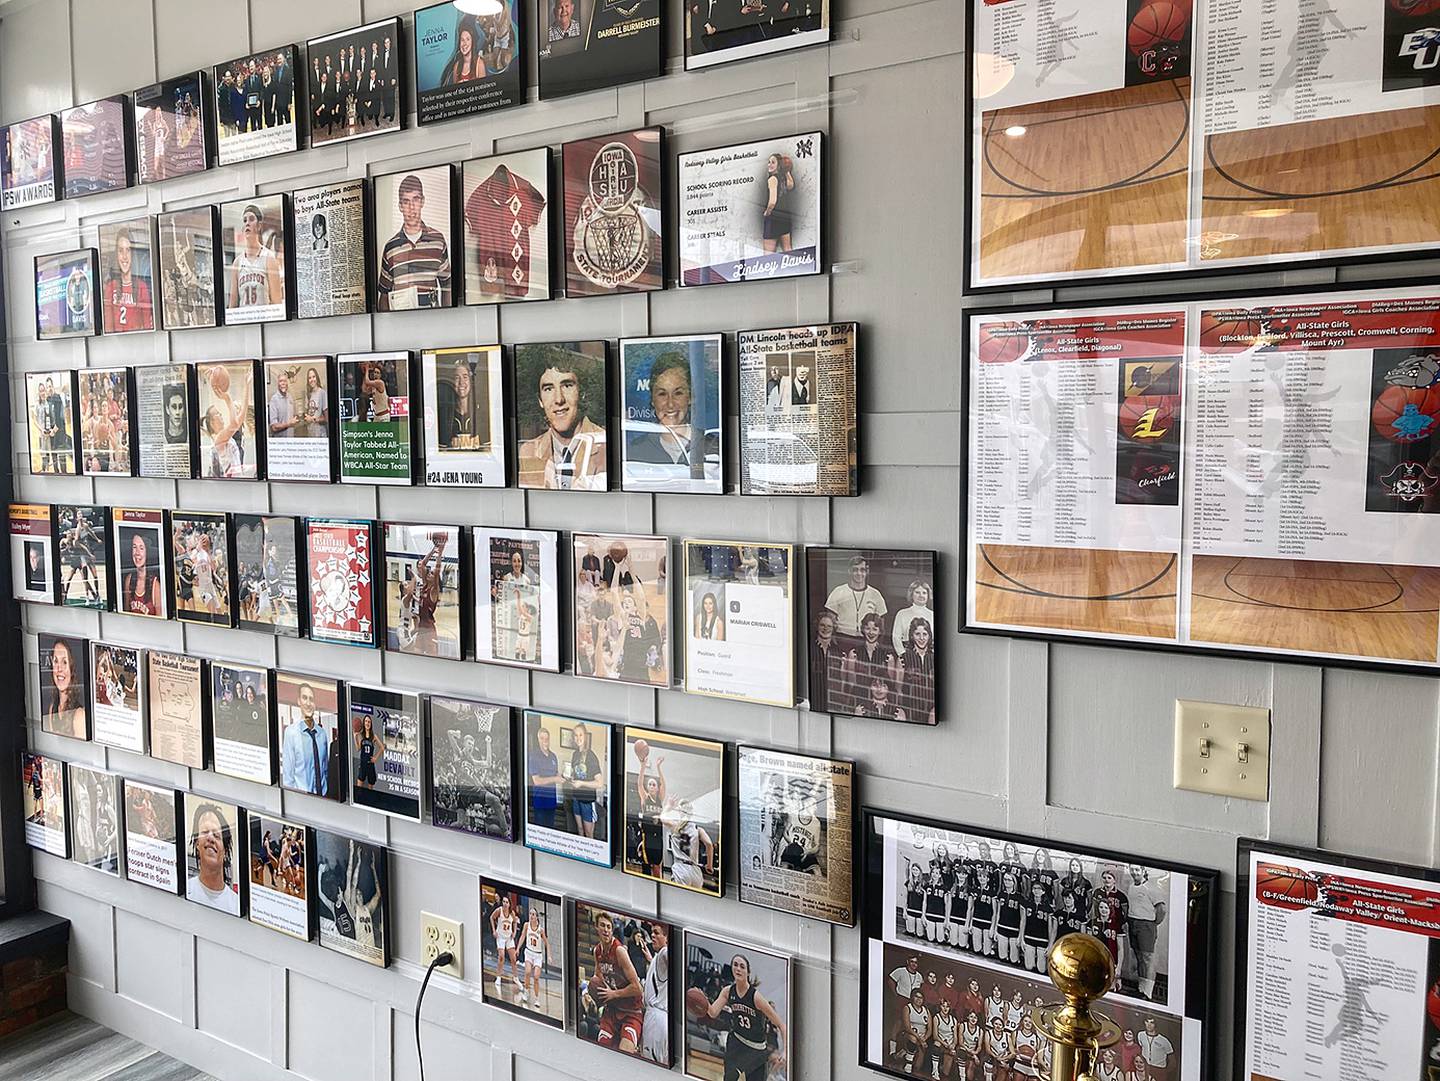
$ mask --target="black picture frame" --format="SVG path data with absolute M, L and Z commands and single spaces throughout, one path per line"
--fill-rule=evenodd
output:
M 386 313 L 453 308 L 460 304 L 464 281 L 464 256 L 457 257 L 457 224 L 459 212 L 457 193 L 457 168 L 454 163 L 445 162 L 375 175 L 370 180 L 371 257 L 372 313 Z M 420 185 L 423 200 L 426 186 L 443 193 L 447 204 L 440 215 L 422 204 L 420 219 L 422 226 L 441 234 L 445 247 L 449 281 L 436 277 L 434 293 L 421 291 L 419 286 L 406 287 L 415 291 L 412 303 L 396 308 L 393 291 L 386 283 L 387 247 L 397 240 L 403 241 L 403 216 L 397 210 L 402 191 L 413 177 Z
M 65 199 L 72 199 L 126 189 L 134 183 L 135 165 L 134 119 L 130 95 L 121 94 L 98 99 L 61 110 L 58 116 L 60 123 L 62 155 L 67 165 L 64 180 Z M 107 155 L 113 153 L 115 141 L 119 142 L 122 160 L 122 173 L 110 176 L 81 176 L 75 165 L 81 158 L 94 158 L 96 166 L 104 166 Z M 99 146 L 84 146 L 78 138 L 85 119 L 79 115 L 83 109 L 97 115 L 104 107 L 99 134 L 101 141 Z M 82 122 L 73 134 L 66 126 L 71 117 Z
M 364 178 L 355 178 L 295 190 L 290 193 L 289 204 L 293 291 L 295 295 L 294 318 L 301 320 L 370 313 L 374 287 L 373 275 L 374 219 L 371 207 L 371 188 Z M 335 305 L 337 294 L 333 283 L 310 279 L 308 267 L 312 255 L 302 255 L 301 214 L 311 213 L 309 204 L 314 203 L 310 232 L 312 252 L 319 241 L 314 234 L 314 218 L 322 216 L 334 201 L 352 200 L 358 194 L 359 229 L 346 242 L 353 246 L 358 244 L 358 252 L 350 252 L 351 264 L 358 258 L 359 282 L 349 288 L 359 288 L 359 296 L 342 305 Z M 329 251 L 334 252 L 333 229 L 328 229 Z M 348 269 L 353 277 L 356 266 L 350 265 Z
M 181 809 L 183 793 L 180 789 L 128 779 L 123 784 L 124 811 L 122 831 L 125 837 L 124 854 L 125 878 L 129 881 L 176 896 L 182 896 L 185 888 L 184 857 L 185 834 Z M 156 796 L 167 802 L 171 829 L 170 836 L 151 836 L 132 828 L 132 815 L 146 806 L 153 815 L 153 800 Z M 158 878 L 168 869 L 175 880 L 167 888 Z M 154 821 L 154 828 L 160 828 L 160 821 Z M 141 823 L 135 822 L 136 827 L 147 828 Z M 145 844 L 135 841 L 138 836 Z
M 815 0 L 804 4 L 806 11 L 788 18 L 807 20 L 787 32 L 779 27 L 773 37 L 766 35 L 764 13 L 756 16 L 756 26 L 720 27 L 721 32 L 736 33 L 736 39 L 732 44 L 713 50 L 699 48 L 704 36 L 703 24 L 698 34 L 692 21 L 693 15 L 690 9 L 697 6 L 688 2 L 684 5 L 686 20 L 680 33 L 684 42 L 684 66 L 686 71 L 701 70 L 709 67 L 778 54 L 829 43 L 832 34 L 831 9 L 836 0 Z M 820 25 L 814 25 L 810 20 L 817 18 Z M 811 7 L 819 7 L 819 12 L 811 11 Z
M 308 942 L 314 937 L 316 918 L 314 891 L 317 877 L 314 844 L 314 832 L 309 826 L 259 810 L 250 810 L 247 815 L 245 834 L 245 872 L 248 879 L 249 906 L 248 919 L 258 926 Z M 303 909 L 299 930 L 284 926 L 281 913 L 272 911 L 276 906 L 295 899 L 289 892 L 264 883 L 265 870 L 270 869 L 273 882 L 278 861 L 284 854 L 283 846 L 276 851 L 266 851 L 264 831 L 278 827 L 286 831 L 298 831 L 302 847 L 300 875 L 305 893 L 300 902 Z M 278 892 L 283 895 L 283 900 L 271 901 L 261 892 L 262 899 L 257 906 L 257 895 L 259 891 Z M 257 840 L 263 852 L 256 853 Z
M 411 74 L 405 69 L 409 54 L 406 48 L 402 19 L 397 16 L 377 20 L 306 40 L 305 46 L 306 66 L 303 73 L 307 88 L 306 101 L 308 135 L 306 144 L 310 149 L 363 139 L 407 128 L 407 105 Z M 345 60 L 343 39 L 354 38 L 348 45 L 352 53 L 358 41 L 361 47 L 360 58 L 365 56 L 363 36 L 369 33 L 375 45 L 374 34 L 389 34 L 392 41 L 390 53 L 394 66 L 392 80 L 394 100 L 389 103 L 389 125 L 379 126 L 381 106 L 377 105 L 377 126 L 372 130 L 319 138 L 320 121 L 316 114 L 317 100 L 321 98 L 321 88 L 314 80 L 315 64 L 322 56 L 329 61 L 328 45 L 340 40 L 342 66 Z M 360 85 L 365 78 L 363 66 L 355 88 L 357 120 L 363 125 L 365 119 L 359 115 L 365 107 L 359 95 L 369 87 Z M 337 85 L 326 91 L 332 108 L 346 109 L 345 101 L 336 97 L 337 93 L 350 88 Z M 382 62 L 379 78 L 382 86 L 385 75 L 391 72 Z M 346 69 L 347 74 L 355 70 L 351 67 Z M 337 79 L 341 69 L 335 68 Z M 327 134 L 334 129 L 330 124 Z
M 471 619 L 471 542 L 468 528 L 456 523 L 385 521 L 380 524 L 386 597 L 381 604 L 385 615 L 385 650 L 393 652 L 456 661 L 466 660 L 472 638 Z M 429 555 L 413 542 L 422 536 L 431 545 L 440 534 L 447 534 L 444 548 L 453 548 L 453 557 L 441 552 L 441 567 L 436 571 L 437 594 L 428 616 L 432 626 L 427 636 L 425 624 L 425 601 L 419 594 L 419 575 L 409 576 Z M 454 569 L 453 588 L 445 585 L 445 567 L 448 562 Z M 397 561 L 399 579 L 391 579 L 391 558 Z M 416 583 L 409 599 L 405 595 L 405 585 L 412 580 Z M 442 614 L 448 611 L 454 624 L 447 628 Z M 453 604 L 444 602 L 444 594 L 453 592 Z M 453 641 L 447 642 L 447 631 L 453 631 Z M 411 551 L 400 551 L 402 542 Z
M 99 260 L 97 250 L 91 246 L 34 256 L 33 298 L 35 303 L 34 326 L 37 340 L 44 341 L 94 337 L 101 333 Z M 50 301 L 41 297 L 42 263 L 47 273 L 57 272 L 67 267 L 66 275 L 67 283 L 61 296 L 57 298 L 54 318 L 62 327 L 76 324 L 63 322 L 67 309 L 73 317 L 77 313 L 73 303 L 82 299 L 88 307 L 88 313 L 82 311 L 85 320 L 75 329 L 47 329 L 41 310 Z M 73 283 L 76 273 L 89 274 L 83 285 Z M 71 297 L 72 290 L 78 295 L 75 299 Z
M 165 331 L 216 327 L 221 325 L 223 265 L 220 236 L 218 209 L 215 205 L 203 205 L 163 213 L 156 215 L 155 276 L 160 301 L 157 328 Z M 207 239 L 203 234 L 208 232 L 208 254 L 201 257 L 208 260 L 208 268 L 198 259 L 181 267 L 176 260 L 180 253 L 175 248 L 179 228 L 184 230 L 187 243 Z M 167 227 L 171 248 L 170 259 L 166 257 Z
M 177 621 L 226 627 L 235 627 L 236 611 L 233 534 L 228 513 L 173 510 L 170 515 L 172 608 L 173 616 Z M 174 540 L 178 530 L 189 527 L 191 533 L 201 529 L 200 536 L 211 538 L 208 559 L 213 566 L 201 569 L 214 581 L 214 561 L 223 560 L 225 605 L 224 612 L 188 610 L 181 605 L 195 603 L 194 591 L 198 582 L 204 594 L 204 579 L 195 575 L 195 560 L 179 558 Z M 216 546 L 213 537 L 223 531 L 223 546 Z M 219 587 L 209 591 L 218 599 Z
M 460 11 L 450 2 L 432 4 L 415 10 L 413 60 L 415 76 L 417 123 L 422 126 L 524 104 L 526 97 L 531 5 L 521 0 L 501 0 L 510 17 L 509 46 L 483 50 L 491 59 L 485 60 L 477 44 L 474 55 L 485 62 L 486 74 L 479 78 L 456 78 L 455 66 L 459 58 L 458 38 L 467 21 L 478 17 Z M 443 55 L 453 36 L 457 46 L 442 63 L 439 81 L 432 84 L 433 60 Z M 449 9 L 460 16 L 451 29 L 443 27 L 444 15 L 440 9 Z M 495 68 L 501 51 L 509 51 L 509 64 Z
M 338 483 L 402 487 L 415 485 L 418 473 L 423 476 L 421 453 L 425 403 L 414 352 L 403 350 L 338 354 L 334 359 L 334 422 Z M 386 387 L 385 421 L 367 419 L 378 412 L 378 399 L 366 395 L 366 369 L 378 368 L 383 383 L 388 365 L 394 370 L 396 394 L 391 395 Z M 379 450 L 394 449 L 404 453 L 404 463 L 387 466 Z M 394 418 L 394 397 L 406 400 L 404 417 Z M 396 426 L 387 432 L 378 426 L 383 424 Z M 389 436 L 385 440 L 361 436 Z M 395 430 L 403 423 L 404 431 Z M 383 441 L 388 447 L 376 446 Z
M 601 867 L 614 867 L 617 849 L 616 824 L 622 817 L 618 812 L 614 781 L 618 723 L 566 715 L 546 710 L 527 708 L 519 711 L 518 754 L 523 754 L 520 817 L 523 844 L 529 849 Z M 566 746 L 566 737 L 577 726 L 587 726 L 590 751 L 599 759 L 598 746 L 605 752 L 596 775 L 606 781 L 603 813 L 592 806 L 590 821 L 596 824 L 594 837 L 581 836 L 576 825 L 569 794 L 570 781 L 564 778 L 560 784 L 537 786 L 532 783 L 532 725 L 536 754 L 541 753 L 538 739 L 548 719 L 557 733 L 551 740 L 550 754 L 558 761 L 568 752 L 573 755 L 575 748 L 572 736 Z M 537 800 L 535 795 L 540 787 L 552 790 Z M 602 730 L 599 736 L 589 734 L 590 725 Z M 599 836 L 602 821 L 605 827 L 603 838 Z M 540 821 L 548 814 L 550 825 Z M 564 827 L 554 824 L 563 819 Z
M 1118 867 L 1137 865 L 1187 877 L 1186 919 L 1187 932 L 1183 1000 L 1178 1010 L 1156 1009 L 1179 1024 L 1184 1018 L 1201 1022 L 1199 1069 L 1190 1081 L 1209 1077 L 1216 1051 L 1217 1014 L 1214 999 L 1218 984 L 1220 872 L 1172 861 L 1115 852 L 1059 840 L 943 821 L 866 806 L 861 811 L 862 826 L 859 865 L 862 880 L 860 922 L 860 1002 L 858 1036 L 858 1065 L 901 1079 L 911 1075 L 868 1058 L 871 979 L 870 944 L 895 945 L 886 938 L 880 913 L 893 902 L 884 895 L 884 848 L 877 840 L 877 821 L 883 819 L 929 835 L 941 831 L 980 837 L 1000 848 L 1013 844 L 1061 854 L 1065 857 L 1107 862 Z M 1061 1000 L 1046 976 L 1028 971 L 1021 965 L 1002 970 L 988 960 L 981 970 L 1034 988 L 1049 1001 Z M 969 953 L 934 951 L 932 942 L 908 943 L 903 949 L 943 962 L 960 964 Z M 1108 1015 L 1114 1018 L 1121 1008 L 1138 1016 L 1146 1008 L 1115 998 L 1108 1000 Z M 882 982 L 879 993 L 891 993 Z M 889 1037 L 883 1030 L 878 1037 L 882 1042 Z M 990 861 L 996 869 L 1004 867 L 997 861 Z M 896 868 L 897 881 L 903 872 Z
M 63 156 L 60 152 L 61 136 L 58 114 L 41 114 L 0 127 L 0 209 L 7 211 L 55 202 L 63 197 Z M 34 138 L 42 137 L 48 141 L 48 163 L 50 178 L 32 180 L 23 184 L 16 184 L 16 162 L 14 158 L 12 132 L 16 128 L 26 128 Z
M 278 747 L 275 719 L 274 670 L 265 666 L 217 659 L 208 664 L 208 683 L 211 723 L 209 753 L 210 769 L 217 774 L 266 786 L 274 786 L 277 777 Z M 253 711 L 253 722 L 263 726 L 265 743 L 263 750 L 264 762 L 248 773 L 243 765 L 231 765 L 225 762 L 232 752 L 222 752 L 221 743 L 257 747 L 253 741 L 231 738 L 222 734 L 222 727 L 229 723 L 229 704 L 219 699 L 221 684 L 238 688 L 242 678 L 248 688 L 263 689 L 264 701 L 262 707 Z M 237 698 L 233 714 L 243 715 L 245 704 Z M 221 673 L 228 673 L 232 680 L 225 680 Z
M 263 393 L 264 373 L 260 360 L 227 360 L 201 361 L 195 363 L 193 385 L 196 397 L 191 406 L 192 423 L 199 448 L 196 464 L 196 474 L 200 479 L 239 482 L 265 480 L 266 474 L 268 441 L 256 395 Z M 249 379 L 251 392 L 251 408 L 247 419 L 252 425 L 254 465 L 246 461 L 243 443 L 245 420 L 241 422 L 236 434 L 241 436 L 235 471 L 219 457 L 213 437 L 207 450 L 202 435 L 207 433 L 209 407 L 215 406 L 213 401 L 204 410 L 205 398 L 215 396 L 212 372 L 223 368 L 230 381 L 227 390 L 233 388 L 236 375 L 242 375 Z
M 235 552 L 233 600 L 236 611 L 236 625 L 241 629 L 283 637 L 299 638 L 305 636 L 307 607 L 300 592 L 307 578 L 300 518 L 290 516 L 234 512 L 231 516 L 230 526 L 232 546 Z M 293 622 L 245 618 L 244 612 L 248 588 L 241 559 L 250 542 L 248 538 L 242 538 L 242 530 L 259 529 L 258 543 L 262 546 L 260 576 L 256 592 L 274 608 L 277 579 L 271 577 L 271 566 L 268 553 L 262 549 L 272 540 L 270 532 L 272 528 L 277 532 L 274 539 L 283 544 L 288 541 L 293 559 L 293 596 L 286 596 L 282 599 L 293 608 Z M 285 587 L 286 569 L 279 565 L 278 587 Z
M 316 939 L 322 947 L 360 960 L 379 968 L 389 967 L 394 933 L 387 847 L 380 844 L 324 829 L 315 829 L 313 833 L 317 879 L 315 910 L 318 924 Z M 369 905 L 367 920 L 362 920 L 360 912 L 341 915 L 342 906 L 337 904 L 350 876 L 349 862 L 352 856 L 357 860 L 364 860 L 372 870 L 366 874 L 364 865 L 353 869 L 358 894 L 367 882 L 371 887 L 370 902 L 360 898 L 362 908 Z M 366 921 L 370 926 L 371 943 L 361 944 L 359 938 L 361 927 Z
M 658 1066 L 666 1070 L 673 1069 L 675 1054 L 673 1026 L 669 1023 L 675 999 L 675 960 L 680 951 L 677 926 L 674 921 L 654 915 L 641 915 L 607 903 L 574 898 L 572 905 L 573 919 L 566 947 L 571 961 L 566 971 L 572 982 L 574 1020 L 577 1038 L 633 1060 Z M 587 989 L 598 968 L 594 942 L 598 935 L 596 924 L 601 914 L 611 919 L 615 950 L 629 958 L 643 995 L 632 1011 L 640 1015 L 642 1039 L 634 1050 L 627 1052 L 620 1047 L 621 1037 L 617 1031 L 606 1043 L 600 1043 L 601 1009 Z M 634 942 L 630 934 L 657 925 L 665 931 L 665 1001 L 658 1005 L 664 1025 L 650 1025 L 652 1006 L 644 1001 L 650 985 L 648 968 L 644 970 L 630 958 L 628 947 Z M 664 1032 L 665 1050 L 663 1059 L 650 1056 L 651 1040 Z M 658 961 L 658 951 L 651 952 L 653 933 L 646 933 L 642 949 L 651 954 L 650 967 Z
M 211 167 L 215 153 L 215 126 L 210 104 L 213 100 L 210 84 L 210 70 L 201 69 L 166 78 L 133 91 L 134 138 L 133 145 L 137 183 L 146 184 L 205 171 Z M 179 121 L 182 96 L 178 102 L 175 98 L 193 88 L 194 96 L 189 105 L 196 128 L 185 145 L 192 146 L 197 133 L 199 137 L 199 162 L 192 151 L 187 162 L 173 171 L 158 162 L 155 154 L 149 152 L 149 118 L 152 110 L 169 124 L 161 143 L 174 139 L 180 141 L 174 130 Z
M 277 667 L 274 678 L 277 743 L 279 750 L 279 784 L 281 788 L 331 802 L 344 803 L 348 800 L 348 768 L 349 749 L 342 739 L 346 732 L 345 683 L 337 678 Z M 330 731 L 326 733 L 324 722 L 317 719 L 316 729 L 325 734 L 326 761 L 324 767 L 323 791 L 315 791 L 302 785 L 296 763 L 289 760 L 286 750 L 287 734 L 294 728 L 300 738 L 305 735 L 301 705 L 301 691 L 307 684 L 316 696 L 316 713 L 331 715 Z M 307 741 L 299 738 L 301 760 L 311 756 L 306 756 Z M 298 716 L 287 724 L 285 717 L 293 710 Z
M 307 145 L 306 130 L 307 99 L 298 63 L 300 51 L 296 44 L 290 43 L 251 52 L 213 66 L 208 107 L 214 122 L 216 144 L 215 165 L 224 166 L 276 156 L 300 150 Z M 267 123 L 270 105 L 263 79 L 263 64 L 254 77 L 259 83 L 246 88 L 239 98 L 228 97 L 224 74 L 229 69 L 256 61 L 266 62 L 281 55 L 289 69 L 292 115 L 291 124 Z M 235 140 L 266 131 L 279 131 L 283 137 L 246 141 L 244 146 L 237 145 Z M 241 131 L 227 133 L 226 118 L 237 119 L 234 111 L 238 106 L 244 114 Z
M 349 747 L 350 804 L 399 819 L 423 823 L 426 799 L 424 754 L 425 718 L 420 693 L 352 682 L 347 685 L 345 722 L 341 725 Z M 408 771 L 414 775 L 415 794 L 376 789 L 376 784 L 391 784 L 391 773 L 386 764 L 399 737 L 390 733 L 387 714 L 399 714 L 401 718 L 395 725 L 398 731 L 402 722 L 409 727 L 412 746 L 396 753 L 410 758 Z M 364 732 L 364 718 L 371 718 L 371 742 L 367 748 Z M 376 740 L 380 745 L 380 754 L 376 755 Z M 381 715 L 376 723 L 375 714 Z
M 426 786 L 429 792 L 430 824 L 436 828 L 513 843 L 519 838 L 519 829 L 516 812 L 518 799 L 520 758 L 517 752 L 515 712 L 514 707 L 432 692 L 426 696 Z M 486 771 L 450 760 L 467 751 L 462 740 L 473 733 L 463 733 L 460 748 L 440 748 L 442 743 L 451 743 L 448 733 L 442 741 L 436 729 L 450 720 L 437 715 L 437 708 L 448 713 L 452 705 L 471 710 L 472 718 L 456 717 L 456 723 L 474 722 L 477 734 L 488 739 L 485 727 L 502 729 L 505 740 L 505 764 L 490 773 L 503 780 L 508 789 L 502 795 L 486 788 Z M 488 798 L 466 803 L 464 796 L 478 791 Z M 495 710 L 489 718 L 472 720 L 474 713 Z M 477 784 L 469 784 L 467 774 L 475 771 Z M 477 828 L 466 824 L 467 820 L 481 823 Z
M 372 520 L 332 517 L 312 517 L 304 519 L 306 583 L 306 618 L 309 640 L 373 649 L 379 648 L 383 623 L 383 592 L 372 579 L 373 566 L 380 549 L 377 525 Z M 365 552 L 357 554 L 353 542 L 362 535 L 365 540 Z M 354 605 L 348 613 L 341 607 L 347 599 Z M 344 550 L 339 543 L 343 534 Z
M 51 505 L 55 534 L 53 573 L 55 577 L 58 606 L 114 611 L 115 584 L 110 573 L 113 562 L 108 507 L 90 504 L 59 503 Z M 77 533 L 75 539 L 84 545 L 78 557 L 69 556 L 66 544 L 66 532 L 79 526 L 82 519 L 84 523 L 83 535 Z M 86 597 L 80 600 L 69 600 L 69 587 L 78 572 Z M 67 565 L 71 571 L 70 575 L 61 577 Z
M 292 220 L 290 193 L 280 192 L 224 202 L 218 205 L 221 241 L 222 291 L 216 300 L 225 326 L 245 326 L 286 321 L 292 318 L 295 307 L 294 238 L 291 230 Z M 243 254 L 239 248 L 239 237 L 244 220 L 253 209 L 259 211 L 267 222 L 274 219 L 282 250 L 279 254 L 279 273 L 283 296 L 278 305 L 273 299 L 267 304 L 253 305 L 254 309 L 268 309 L 270 313 L 252 318 L 243 314 L 253 307 L 242 299 L 244 286 L 239 281 L 239 264 Z M 237 303 L 230 302 L 229 279 L 232 270 L 236 272 Z M 274 252 L 261 240 L 260 253 Z M 238 224 L 230 224 L 229 217 L 239 213 Z
M 114 457 L 117 451 L 124 451 L 124 468 L 91 469 L 88 463 L 90 452 L 96 448 L 85 447 L 85 434 L 80 432 L 81 475 L 96 477 L 136 477 L 138 440 L 135 421 L 137 409 L 134 368 L 126 366 L 100 367 L 96 366 L 76 369 L 77 392 L 83 405 L 87 382 L 96 377 L 118 377 L 117 381 L 124 394 L 123 408 L 125 429 L 123 446 L 116 447 L 114 440 L 108 451 L 110 465 L 115 465 Z
M 597 33 L 594 26 L 581 26 L 581 2 L 574 3 L 573 32 L 555 32 L 550 25 L 554 0 L 541 0 L 536 4 L 537 78 L 539 100 L 544 101 L 661 77 L 664 73 L 668 36 L 666 14 L 669 6 L 662 0 L 631 0 L 630 4 L 610 14 L 610 24 Z M 565 50 L 556 56 L 553 47 L 573 39 L 585 42 L 579 51 Z M 596 3 L 589 4 L 587 14 L 593 19 Z
M 337 373 L 334 359 L 327 355 L 298 355 L 264 358 L 260 363 L 264 383 L 257 383 L 257 398 L 263 392 L 264 410 L 257 399 L 255 408 L 258 431 L 262 412 L 264 416 L 265 469 L 267 481 L 306 484 L 333 484 L 336 478 L 339 454 L 336 432 L 337 392 Z M 303 437 L 309 441 L 309 456 L 318 458 L 320 449 L 314 442 L 322 439 L 326 445 L 323 452 L 324 469 L 312 468 L 309 475 L 278 461 L 287 449 L 292 432 L 288 431 L 281 435 L 271 430 L 269 415 L 272 373 L 283 373 L 291 383 L 290 398 L 301 396 L 301 402 L 310 403 L 309 371 L 317 368 L 316 375 L 323 383 L 322 389 L 325 402 L 325 419 L 322 425 L 306 421 Z M 301 387 L 294 387 L 295 376 L 300 376 Z M 299 416 L 293 418 L 296 424 L 303 423 Z M 323 427 L 323 434 L 317 434 L 316 427 Z

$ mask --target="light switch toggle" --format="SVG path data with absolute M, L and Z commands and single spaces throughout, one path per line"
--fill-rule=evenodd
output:
M 1177 700 L 1175 705 L 1174 760 L 1174 787 L 1224 796 L 1263 801 L 1268 799 L 1270 724 L 1269 709 L 1257 707 Z

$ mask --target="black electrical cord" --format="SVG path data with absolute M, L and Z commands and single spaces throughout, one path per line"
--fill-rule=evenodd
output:
M 451 964 L 454 959 L 452 954 L 447 951 L 441 951 L 431 962 L 423 979 L 417 998 L 415 1013 L 415 1034 L 418 1066 L 419 1070 L 419 1081 L 424 1081 L 423 1051 L 421 1044 L 421 1009 L 423 998 L 431 976 L 437 967 L 443 967 Z

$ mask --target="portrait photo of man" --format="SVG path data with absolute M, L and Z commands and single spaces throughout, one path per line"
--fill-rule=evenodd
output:
M 376 282 L 378 311 L 391 311 L 446 307 L 453 305 L 452 274 L 449 235 L 451 231 L 451 166 L 445 165 L 375 179 L 376 237 L 388 236 L 380 253 Z
M 606 444 L 608 410 L 606 344 L 598 341 L 523 345 L 516 348 L 517 428 L 520 487 L 564 490 L 603 491 L 608 488 Z

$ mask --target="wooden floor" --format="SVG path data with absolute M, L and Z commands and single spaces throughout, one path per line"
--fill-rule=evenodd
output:
M 986 277 L 1031 276 L 1084 270 L 1184 262 L 1186 254 L 1189 159 L 1188 80 L 1176 80 L 984 113 L 977 166 L 982 184 L 979 229 L 981 274 Z M 1023 135 L 1006 134 L 1023 126 Z
M 1361 116 L 1332 118 L 1210 136 L 1204 152 L 1201 232 L 1214 238 L 1201 257 L 1223 259 L 1382 246 L 1434 245 L 1440 236 L 1440 107 L 1431 106 Z
M 982 623 L 1154 637 L 1175 638 L 1177 633 L 1178 558 L 1168 553 L 1132 552 L 978 544 L 975 551 L 976 617 Z
M 1437 638 L 1440 634 L 1440 568 L 1208 556 L 1196 556 L 1192 566 L 1190 635 L 1193 640 L 1309 652 L 1433 662 L 1437 657 Z
M 216 1081 L 213 1077 L 77 1015 L 67 1014 L 0 1042 L 0 1078 L 28 1081 Z

